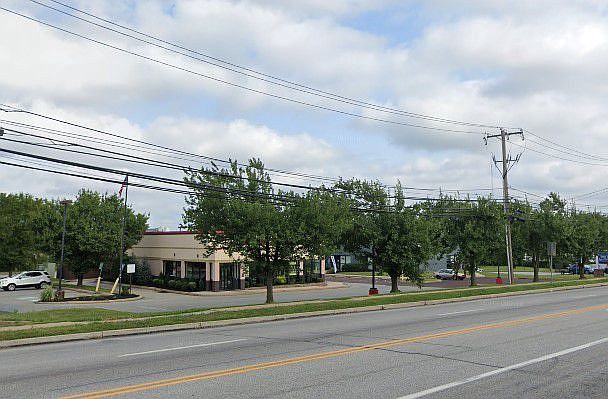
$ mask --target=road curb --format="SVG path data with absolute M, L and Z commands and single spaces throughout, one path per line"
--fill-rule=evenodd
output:
M 0 341 L 0 349 L 23 346 L 106 338 L 112 337 L 149 334 L 163 332 L 202 329 L 235 326 L 296 319 L 336 315 L 340 315 L 408 308 L 438 305 L 447 303 L 466 302 L 485 299 L 491 299 L 525 295 L 541 294 L 551 292 L 590 288 L 604 287 L 608 286 L 608 282 L 602 283 L 560 287 L 555 287 L 526 291 L 521 291 L 484 295 L 403 303 L 364 306 L 360 307 L 309 312 L 267 316 L 189 323 L 115 330 L 39 337 Z
M 168 293 L 187 296 L 202 297 L 220 297 L 225 296 L 230 297 L 252 295 L 263 293 L 265 294 L 265 287 L 247 288 L 243 290 L 222 291 L 218 292 L 204 291 L 193 292 L 173 290 L 165 288 L 147 286 L 133 285 L 132 287 L 136 289 L 153 291 L 160 293 Z M 296 284 L 284 285 L 275 285 L 274 288 L 275 292 L 309 291 L 333 289 L 338 289 L 347 287 L 346 283 L 342 282 L 332 282 L 335 286 L 328 285 L 326 281 L 321 283 Z
M 79 301 L 68 301 L 48 302 L 34 301 L 35 304 L 46 305 L 60 305 L 83 304 L 91 304 L 91 305 L 103 303 L 127 302 L 140 300 L 144 298 L 141 294 L 136 297 L 132 298 L 128 298 L 109 300 L 101 300 Z

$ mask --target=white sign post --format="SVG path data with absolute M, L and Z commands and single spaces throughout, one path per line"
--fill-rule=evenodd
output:
M 547 252 L 550 258 L 550 267 L 551 281 L 553 284 L 553 257 L 556 256 L 556 242 L 548 242 L 547 248 Z
M 129 294 L 131 294 L 132 281 L 132 277 L 135 272 L 136 266 L 135 264 L 127 264 L 127 269 L 126 271 L 129 276 Z

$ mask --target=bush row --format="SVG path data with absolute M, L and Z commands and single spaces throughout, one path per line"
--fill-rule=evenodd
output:
M 196 281 L 192 280 L 184 279 L 166 279 L 160 277 L 152 279 L 152 286 L 160 288 L 166 288 L 172 290 L 191 292 L 201 290 L 205 287 L 198 287 Z

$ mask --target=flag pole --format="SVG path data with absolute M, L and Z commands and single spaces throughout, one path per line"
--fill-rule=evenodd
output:
M 127 209 L 128 191 L 128 174 L 126 174 L 124 183 L 125 189 L 124 211 L 122 221 L 121 235 L 120 240 L 119 271 L 119 275 L 118 279 L 119 283 L 119 287 L 118 296 L 122 295 L 122 280 L 123 262 L 124 244 L 125 226 L 127 217 L 127 213 L 128 207 Z

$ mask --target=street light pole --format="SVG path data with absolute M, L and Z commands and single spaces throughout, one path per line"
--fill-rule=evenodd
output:
M 62 241 L 61 242 L 61 255 L 59 273 L 59 281 L 58 292 L 62 292 L 62 284 L 63 274 L 64 258 L 65 236 L 66 232 L 67 210 L 67 206 L 73 202 L 69 200 L 64 200 L 60 202 L 64 209 L 63 216 Z

